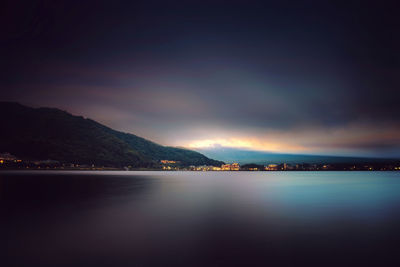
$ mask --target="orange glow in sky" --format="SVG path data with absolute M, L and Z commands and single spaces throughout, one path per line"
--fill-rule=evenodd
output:
M 265 151 L 272 151 L 276 152 L 289 151 L 296 152 L 305 151 L 306 149 L 305 147 L 298 145 L 292 145 L 276 142 L 267 142 L 256 139 L 229 138 L 217 138 L 215 139 L 209 139 L 195 140 L 186 145 L 188 147 L 193 149 L 198 148 L 203 148 L 212 147 L 217 145 L 225 147 L 242 148 L 254 150 Z

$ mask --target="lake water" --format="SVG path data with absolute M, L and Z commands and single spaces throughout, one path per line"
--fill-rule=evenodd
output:
M 84 172 L 38 171 L 34 172 L 1 172 L 0 177 L 1 251 L 0 266 L 247 266 L 400 266 L 400 172 Z

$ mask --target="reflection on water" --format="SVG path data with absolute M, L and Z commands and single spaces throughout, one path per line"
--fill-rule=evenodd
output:
M 1 266 L 399 266 L 400 220 L 400 173 L 388 172 L 174 172 L 1 172 L 0 176 L 1 246 Z

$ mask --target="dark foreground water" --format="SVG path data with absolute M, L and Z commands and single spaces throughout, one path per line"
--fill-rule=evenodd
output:
M 1 172 L 0 177 L 0 240 L 1 248 L 0 266 L 239 266 L 400 266 L 400 172 L 181 172 Z

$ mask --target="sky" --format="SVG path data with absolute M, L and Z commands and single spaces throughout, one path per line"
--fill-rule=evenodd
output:
M 34 107 L 56 107 L 78 115 L 88 117 L 115 129 L 135 134 L 165 145 L 195 148 L 222 146 L 288 153 L 396 157 L 400 157 L 400 23 L 396 1 L 157 1 L 7 1 L 0 14 L 1 33 L 0 38 L 0 101 L 15 101 Z

